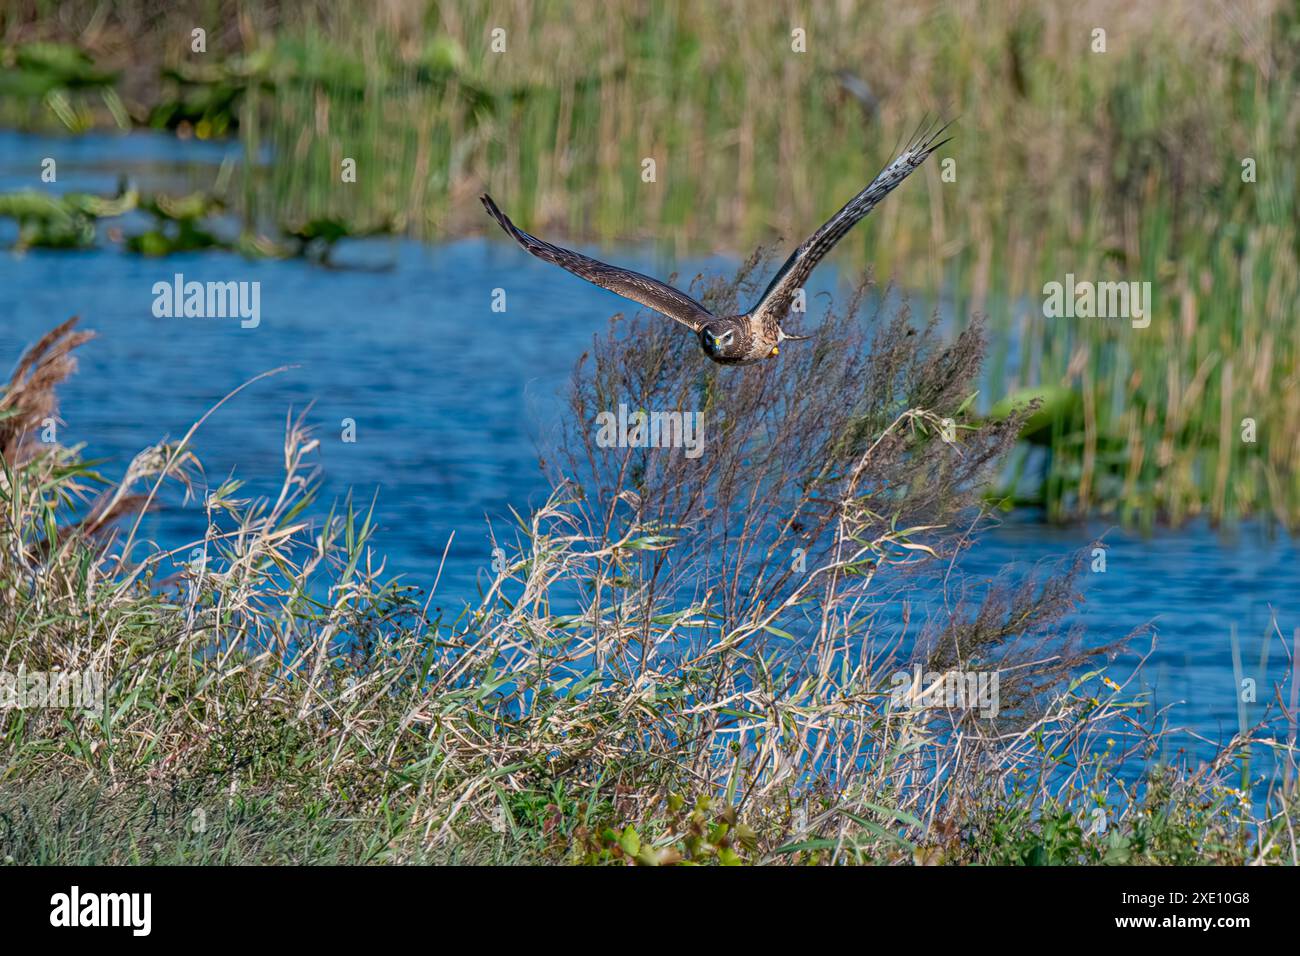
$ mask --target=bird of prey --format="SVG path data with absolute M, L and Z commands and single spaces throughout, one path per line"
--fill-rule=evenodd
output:
M 487 194 L 480 196 L 483 204 L 502 229 L 532 255 L 563 268 L 580 277 L 667 316 L 696 332 L 705 355 L 722 365 L 747 365 L 778 355 L 780 342 L 808 339 L 785 332 L 781 323 L 786 319 L 796 295 L 818 263 L 845 234 L 945 142 L 937 139 L 948 127 L 921 131 L 871 182 L 793 252 L 765 290 L 759 301 L 744 314 L 716 316 L 694 299 L 675 288 L 646 275 L 611 265 L 534 237 L 516 227 Z

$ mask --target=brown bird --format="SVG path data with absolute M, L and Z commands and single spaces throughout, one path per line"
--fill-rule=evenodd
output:
M 874 180 L 797 248 L 785 262 L 759 300 L 747 313 L 717 317 L 692 297 L 652 277 L 603 262 L 537 238 L 517 228 L 486 193 L 480 199 L 500 227 L 532 255 L 563 268 L 580 277 L 686 325 L 698 334 L 702 349 L 711 360 L 724 365 L 748 365 L 778 355 L 780 342 L 808 339 L 784 332 L 781 324 L 788 316 L 794 298 L 818 263 L 848 231 L 940 147 L 950 140 L 936 141 L 948 126 L 921 132 Z

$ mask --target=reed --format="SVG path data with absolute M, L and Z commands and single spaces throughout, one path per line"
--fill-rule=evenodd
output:
M 1061 521 L 1096 510 L 1144 525 L 1204 515 L 1217 523 L 1260 514 L 1293 526 L 1300 513 L 1300 411 L 1286 398 L 1295 387 L 1300 203 L 1294 167 L 1300 20 L 1292 3 L 1267 0 L 1233 8 L 1192 0 L 1159 10 L 1102 0 L 1048 8 L 1028 2 L 816 5 L 798 13 L 724 0 L 707 4 L 572 3 L 308 4 L 270 10 L 181 3 L 160 14 L 154 5 L 28 2 L 0 21 L 5 45 L 70 38 L 94 51 L 96 62 L 120 70 L 125 108 L 107 113 L 99 86 L 78 90 L 87 69 L 101 83 L 105 71 L 73 58 L 69 95 L 84 109 L 148 121 L 158 96 L 180 91 L 157 80 L 159 68 L 195 71 L 188 33 L 195 22 L 209 23 L 209 54 L 196 65 L 246 84 L 231 120 L 253 158 L 268 150 L 270 166 L 246 165 L 242 209 L 254 222 L 401 221 L 416 236 L 443 237 L 486 228 L 473 197 L 488 186 L 540 232 L 611 240 L 656 240 L 670 253 L 749 250 L 753 243 L 800 237 L 857 190 L 925 111 L 956 115 L 955 182 L 942 181 L 939 162 L 926 173 L 929 188 L 903 189 L 840 247 L 839 262 L 865 263 L 948 306 L 955 319 L 986 311 L 995 343 L 981 406 L 1023 387 L 1069 388 L 1080 396 L 1086 427 L 1056 434 L 1038 486 L 1025 498 Z M 1046 319 L 1041 311 L 1043 285 L 1069 273 L 1099 281 L 1150 281 L 1154 298 L 1151 327 L 1134 330 L 1122 320 Z M 357 160 L 357 183 L 340 184 L 340 162 Z M 1107 52 L 1092 51 L 1092 29 L 1107 29 Z M 807 53 L 791 50 L 795 27 L 806 30 Z M 657 182 L 640 180 L 646 157 L 657 162 Z M 492 30 L 505 29 L 505 53 L 491 51 Z M 1255 182 L 1241 181 L 1246 159 L 1255 162 Z M 15 96 L 13 120 L 33 117 Z M 1243 440 L 1247 418 L 1255 422 L 1255 442 Z
M 1011 445 L 1023 420 L 985 421 L 966 410 L 986 343 L 977 328 L 944 345 L 935 328 L 888 311 L 862 318 L 865 287 L 847 310 L 825 315 L 826 337 L 796 356 L 801 378 L 756 365 L 720 389 L 720 373 L 684 339 L 652 320 L 617 321 L 574 375 L 571 424 L 551 459 L 564 475 L 549 502 L 494 537 L 504 556 L 479 599 L 457 612 L 389 577 L 371 543 L 375 511 L 315 504 L 314 440 L 292 416 L 286 424 L 283 488 L 266 499 L 248 499 L 234 480 L 207 489 L 197 459 L 202 420 L 178 442 L 142 451 L 120 482 L 101 477 L 72 449 L 13 439 L 0 485 L 0 672 L 102 671 L 107 689 L 103 710 L 0 709 L 0 856 L 19 862 L 554 862 L 587 863 L 1296 862 L 1293 793 L 1276 773 L 1256 806 L 1230 785 L 1234 762 L 1254 748 L 1293 770 L 1296 756 L 1271 710 L 1206 766 L 1147 765 L 1162 738 L 1143 729 L 1137 685 L 1108 679 L 1100 647 L 1060 624 L 1073 605 L 1075 566 L 1054 567 L 1028 580 L 966 581 L 950 562 L 980 526 L 979 492 Z M 677 449 L 602 449 L 591 443 L 591 415 L 617 396 L 652 404 L 686 396 L 714 422 L 707 454 L 691 461 Z M 65 325 L 32 350 L 0 401 L 18 433 L 50 410 L 79 338 Z M 996 671 L 1002 675 L 999 713 L 982 713 L 973 702 L 928 707 L 919 684 L 898 696 L 892 673 Z M 146 505 L 186 506 L 205 512 L 203 538 L 167 552 L 139 540 L 133 515 Z M 717 308 L 749 292 L 750 273 L 699 290 Z

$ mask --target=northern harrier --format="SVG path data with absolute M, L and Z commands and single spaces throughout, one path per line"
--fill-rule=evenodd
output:
M 777 355 L 780 342 L 809 338 L 785 333 L 780 324 L 787 316 L 797 291 L 802 287 L 817 264 L 844 235 L 947 140 L 936 142 L 946 127 L 921 133 L 866 187 L 790 255 L 758 301 L 747 313 L 730 316 L 715 316 L 692 297 L 656 279 L 596 260 L 537 238 L 517 228 L 486 193 L 480 199 L 502 228 L 531 254 L 686 325 L 698 334 L 703 351 L 711 360 L 724 365 L 751 364 Z

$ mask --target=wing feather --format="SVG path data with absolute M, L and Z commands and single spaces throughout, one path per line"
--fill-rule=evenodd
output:
M 947 129 L 946 125 L 937 130 L 920 134 L 860 192 L 795 250 L 783 265 L 758 301 L 748 314 L 763 323 L 769 334 L 775 334 L 786 315 L 797 290 L 803 286 L 818 263 L 849 230 L 868 214 L 888 194 L 921 165 L 928 156 L 949 140 L 935 141 Z
M 534 256 L 561 267 L 586 280 L 671 318 L 696 331 L 715 316 L 696 300 L 675 288 L 651 277 L 603 262 L 537 238 L 519 229 L 496 205 L 489 195 L 485 194 L 480 197 L 488 212 L 517 243 Z

